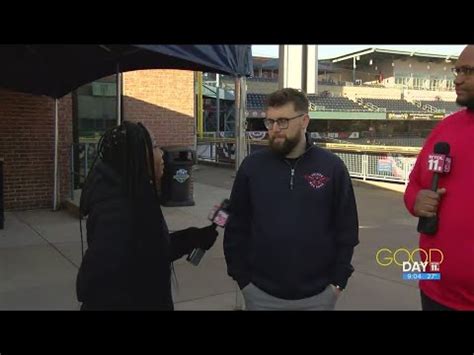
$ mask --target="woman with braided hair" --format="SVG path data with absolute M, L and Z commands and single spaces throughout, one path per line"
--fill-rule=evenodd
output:
M 83 188 L 80 204 L 81 217 L 87 216 L 87 240 L 88 248 L 83 258 L 76 281 L 78 301 L 82 302 L 81 310 L 173 310 L 171 287 L 172 262 L 191 252 L 194 248 L 208 249 L 214 244 L 218 232 L 211 226 L 203 228 L 193 227 L 169 234 L 161 209 L 157 189 L 157 184 L 163 172 L 163 162 L 161 149 L 153 145 L 149 132 L 143 125 L 125 121 L 119 126 L 109 130 L 102 136 L 98 146 L 98 157 L 87 178 Z

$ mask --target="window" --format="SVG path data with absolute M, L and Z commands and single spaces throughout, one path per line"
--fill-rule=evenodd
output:
M 108 77 L 86 84 L 78 88 L 75 92 L 75 104 L 74 106 L 76 122 L 74 123 L 78 129 L 77 130 L 78 138 L 93 137 L 99 136 L 105 132 L 105 130 L 117 124 L 117 94 L 116 85 L 117 81 L 116 74 Z

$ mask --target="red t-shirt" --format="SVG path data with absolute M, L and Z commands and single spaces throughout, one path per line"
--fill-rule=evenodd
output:
M 452 162 L 450 173 L 440 176 L 438 187 L 446 187 L 446 193 L 442 195 L 438 211 L 439 220 L 437 233 L 432 236 L 420 234 L 420 248 L 426 251 L 432 248 L 441 250 L 445 258 L 440 265 L 441 280 L 434 280 L 420 281 L 420 288 L 431 299 L 448 307 L 459 310 L 474 310 L 474 213 L 472 205 L 474 201 L 474 189 L 471 185 L 474 181 L 474 111 L 464 109 L 447 117 L 434 128 L 427 140 L 410 175 L 410 179 L 404 197 L 406 207 L 412 215 L 417 192 L 422 189 L 430 189 L 433 173 L 428 170 L 428 156 L 433 153 L 435 143 L 443 141 L 449 143 Z

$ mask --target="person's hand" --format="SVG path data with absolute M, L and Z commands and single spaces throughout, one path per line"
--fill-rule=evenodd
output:
M 218 235 L 218 233 L 215 226 L 211 225 L 203 228 L 192 228 L 193 232 L 192 238 L 192 242 L 195 248 L 199 248 L 205 250 L 207 250 L 211 248 L 215 242 Z
M 445 188 L 440 188 L 435 192 L 431 190 L 424 189 L 419 191 L 416 198 L 414 208 L 414 212 L 417 217 L 434 217 L 438 209 L 440 199 L 443 194 L 447 192 Z
M 186 254 L 190 254 L 195 249 L 201 249 L 206 250 L 210 249 L 215 242 L 218 234 L 215 226 L 211 225 L 203 228 L 191 227 L 170 233 L 171 251 L 171 260 L 174 261 Z

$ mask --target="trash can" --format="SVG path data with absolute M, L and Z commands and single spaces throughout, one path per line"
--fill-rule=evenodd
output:
M 196 205 L 193 198 L 192 167 L 195 162 L 195 151 L 187 147 L 176 147 L 162 147 L 164 164 L 164 173 L 161 180 L 161 202 L 163 206 L 191 206 Z

